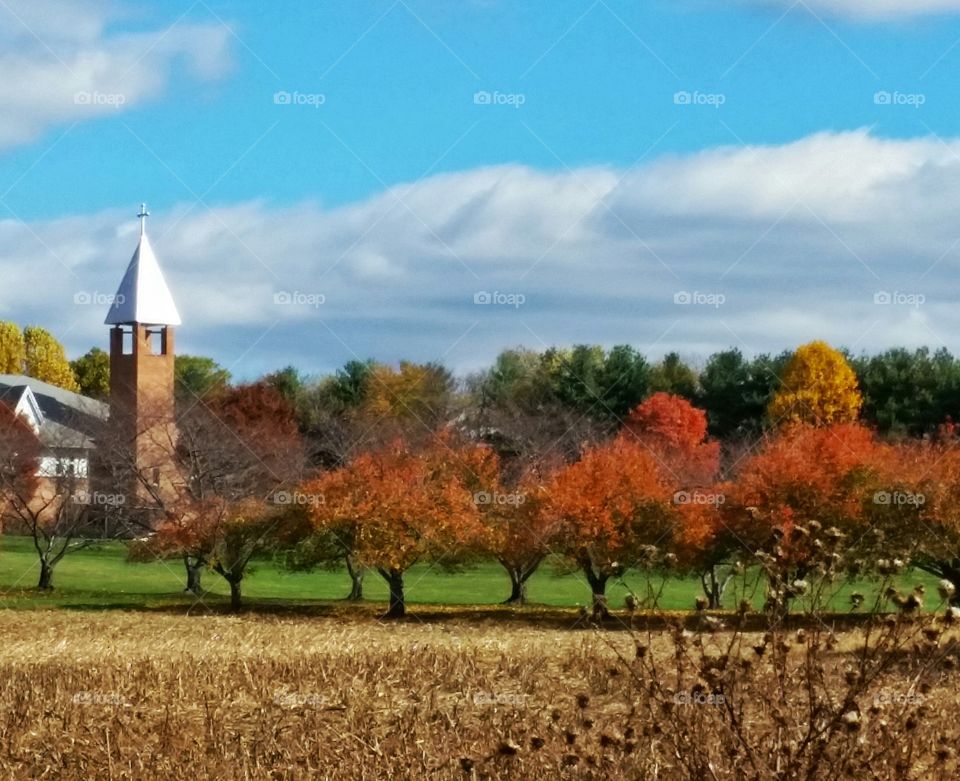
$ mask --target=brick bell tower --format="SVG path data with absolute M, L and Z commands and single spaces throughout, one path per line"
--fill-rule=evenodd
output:
M 140 222 L 139 242 L 125 273 L 105 321 L 110 327 L 110 416 L 112 436 L 117 440 L 109 443 L 119 463 L 113 466 L 117 488 L 125 494 L 127 510 L 156 504 L 150 501 L 152 491 L 167 492 L 172 476 L 172 455 L 176 440 L 174 400 L 174 328 L 182 322 L 146 232 L 146 219 L 149 215 L 144 203 L 138 215 Z

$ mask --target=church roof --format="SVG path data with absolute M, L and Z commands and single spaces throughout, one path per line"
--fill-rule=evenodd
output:
M 24 417 L 44 445 L 54 448 L 90 448 L 99 423 L 107 419 L 108 413 L 107 404 L 23 375 L 0 374 L 0 403 L 5 403 L 17 414 Z
M 139 242 L 118 289 L 105 321 L 108 325 L 128 324 L 163 325 L 176 326 L 182 323 L 170 291 L 144 228 L 145 209 L 141 217 L 141 233 Z

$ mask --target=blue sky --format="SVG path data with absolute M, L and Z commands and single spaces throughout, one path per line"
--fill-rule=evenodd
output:
M 0 6 L 0 99 L 9 107 L 0 118 L 0 273 L 0 316 L 60 331 L 73 354 L 105 339 L 96 311 L 70 305 L 79 292 L 107 295 L 130 255 L 136 203 L 149 200 L 157 250 L 185 316 L 181 345 L 213 355 L 244 377 L 292 361 L 310 371 L 324 372 L 353 357 L 441 359 L 466 372 L 516 343 L 630 342 L 654 355 L 674 348 L 695 359 L 732 344 L 750 352 L 787 347 L 818 335 L 865 350 L 903 342 L 956 348 L 950 341 L 956 215 L 942 205 L 960 183 L 955 75 L 960 64 L 960 2 L 946 0 L 677 1 L 344 0 L 340 2 L 82 2 L 8 0 Z M 521 307 L 477 308 L 472 296 L 488 290 L 523 296 Z M 674 297 L 683 292 L 723 296 L 722 306 L 679 309 Z M 883 292 L 924 296 L 922 304 L 878 309 L 872 297 Z M 292 293 L 288 310 L 273 298 Z
M 13 191 L 21 218 L 33 218 L 107 208 L 145 196 L 160 209 L 209 190 L 206 200 L 222 203 L 263 197 L 279 204 L 311 199 L 334 205 L 366 197 L 388 185 L 418 179 L 425 172 L 455 171 L 485 165 L 519 162 L 550 170 L 598 164 L 629 166 L 644 153 L 683 153 L 725 144 L 787 142 L 817 131 L 872 127 L 883 136 L 955 135 L 960 116 L 955 109 L 956 68 L 960 65 L 960 21 L 943 16 L 882 22 L 833 16 L 798 6 L 791 10 L 709 3 L 561 0 L 545 2 L 450 2 L 446 0 L 349 0 L 319 3 L 289 1 L 275 5 L 256 2 L 171 2 L 122 6 L 106 35 L 161 30 L 170 24 L 230 25 L 227 73 L 212 82 L 174 81 L 164 93 L 130 111 L 117 111 L 77 126 Z M 9 182 L 25 171 L 68 124 L 60 122 L 31 142 L 8 152 L 0 163 L 0 181 Z M 926 94 L 924 112 L 886 111 L 872 102 L 875 90 L 896 90 Z M 671 103 L 674 92 L 682 90 L 725 94 L 723 109 L 686 110 Z M 271 99 L 278 90 L 323 94 L 321 108 L 283 112 Z M 479 89 L 524 95 L 523 108 L 486 111 L 471 101 Z

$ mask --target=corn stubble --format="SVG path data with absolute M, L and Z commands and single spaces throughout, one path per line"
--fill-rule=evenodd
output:
M 798 630 L 738 631 L 736 616 L 719 621 L 703 614 L 671 629 L 652 631 L 559 630 L 460 622 L 437 624 L 209 616 L 187 617 L 117 613 L 98 616 L 6 611 L 0 614 L 0 778 L 74 779 L 482 779 L 952 779 L 960 777 L 955 754 L 958 743 L 958 611 L 925 616 L 903 612 L 854 631 L 833 633 L 819 621 Z

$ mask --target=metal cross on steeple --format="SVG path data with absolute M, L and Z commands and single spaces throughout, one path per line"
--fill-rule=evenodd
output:
M 140 233 L 142 237 L 145 233 L 145 225 L 146 217 L 150 216 L 150 214 L 147 210 L 146 203 L 141 203 L 140 211 L 137 216 L 140 220 Z

